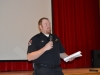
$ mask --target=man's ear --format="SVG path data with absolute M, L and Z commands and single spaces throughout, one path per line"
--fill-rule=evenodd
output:
M 39 25 L 40 31 L 42 29 L 42 25 Z
M 41 31 L 42 27 L 42 25 L 38 25 L 39 30 Z
M 39 25 L 40 30 L 41 29 L 41 25 Z

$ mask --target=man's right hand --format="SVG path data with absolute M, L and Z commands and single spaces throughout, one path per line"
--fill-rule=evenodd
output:
M 34 60 L 41 56 L 44 52 L 50 50 L 52 47 L 53 49 L 53 42 L 51 41 L 49 41 L 44 47 L 36 51 L 29 53 L 28 53 L 27 57 L 29 62 L 30 61 Z
M 53 43 L 54 42 L 50 41 L 44 46 L 44 50 L 46 51 L 51 49 L 52 47 L 53 49 Z

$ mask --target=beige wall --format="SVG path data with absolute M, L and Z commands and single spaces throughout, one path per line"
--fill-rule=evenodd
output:
M 51 17 L 51 0 L 0 0 L 0 60 L 25 60 L 28 58 L 26 56 L 27 52 L 27 45 L 30 38 L 36 34 L 39 33 L 38 26 L 38 20 L 42 17 L 48 17 L 50 20 L 50 22 L 52 18 Z

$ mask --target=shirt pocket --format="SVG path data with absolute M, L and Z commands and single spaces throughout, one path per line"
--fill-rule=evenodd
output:
M 39 40 L 37 43 L 37 48 L 40 49 L 44 47 L 48 42 L 44 40 Z

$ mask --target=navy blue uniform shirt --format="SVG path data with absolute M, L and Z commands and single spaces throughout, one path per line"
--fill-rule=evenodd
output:
M 60 40 L 59 39 L 56 35 L 52 34 L 50 34 L 52 37 L 53 44 L 53 48 L 50 50 L 48 50 L 45 52 L 38 58 L 34 60 L 33 59 L 33 63 L 36 63 L 50 65 L 59 65 L 60 63 L 60 53 L 66 52 L 65 51 L 62 45 L 61 44 Z M 46 36 L 42 33 L 40 33 L 34 36 L 30 39 L 27 53 L 30 53 L 38 50 L 44 47 L 50 40 L 50 38 Z

